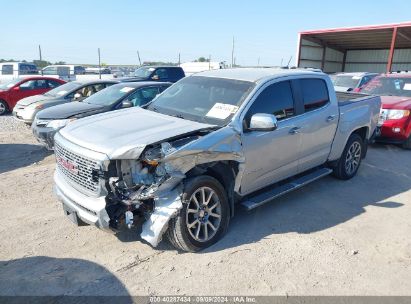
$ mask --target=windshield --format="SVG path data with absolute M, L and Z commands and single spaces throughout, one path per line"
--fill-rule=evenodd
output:
M 1 83 L 0 84 L 0 89 L 5 90 L 6 90 L 12 87 L 17 84 L 17 83 L 21 81 L 21 79 L 16 79 L 8 81 Z
M 134 76 L 136 77 L 143 78 L 148 78 L 152 73 L 155 69 L 150 67 L 141 67 L 134 72 Z
M 62 96 L 71 91 L 81 86 L 81 83 L 75 82 L 69 82 L 65 84 L 64 84 L 53 89 L 44 94 L 44 95 L 52 97 L 55 97 Z
M 126 84 L 116 84 L 118 85 L 113 85 L 96 93 L 84 100 L 84 102 L 91 104 L 99 105 L 104 106 L 108 106 L 112 105 L 117 102 L 121 98 L 135 90 L 135 88 L 130 86 Z
M 155 99 L 148 107 L 148 109 L 169 115 L 200 122 L 204 122 L 221 126 L 228 122 L 235 113 L 248 94 L 253 88 L 255 84 L 251 82 L 210 77 L 194 76 L 185 78 L 171 86 Z
M 357 76 L 339 75 L 330 75 L 331 79 L 334 86 L 337 86 L 351 88 L 356 88 L 358 83 L 361 78 L 362 77 Z
M 367 84 L 367 85 L 362 88 L 361 93 L 375 95 L 396 96 L 411 97 L 411 78 L 405 78 L 407 77 L 402 78 L 398 77 L 399 78 L 391 77 L 376 77 Z

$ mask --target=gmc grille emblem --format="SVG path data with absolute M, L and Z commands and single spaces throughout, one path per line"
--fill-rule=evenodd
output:
M 76 175 L 78 175 L 78 165 L 62 157 L 59 156 L 56 158 L 58 163 L 67 170 L 72 173 Z

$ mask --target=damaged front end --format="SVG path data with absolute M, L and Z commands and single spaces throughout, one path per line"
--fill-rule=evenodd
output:
M 230 128 L 224 128 L 217 130 L 207 130 L 198 132 L 194 134 L 148 146 L 144 149 L 138 159 L 125 159 L 113 160 L 105 177 L 108 194 L 106 198 L 106 211 L 110 218 L 110 227 L 115 230 L 119 229 L 122 224 L 132 228 L 135 217 L 142 217 L 144 220 L 141 237 L 155 247 L 161 240 L 163 233 L 167 230 L 169 219 L 177 215 L 182 206 L 183 182 L 188 171 L 199 165 L 221 161 L 229 161 L 233 160 L 240 163 L 234 183 L 238 185 L 242 172 L 241 167 L 244 162 L 239 134 Z
M 189 136 L 171 143 L 165 142 L 147 147 L 138 160 L 114 160 L 106 180 L 106 186 L 109 193 L 106 198 L 106 210 L 110 218 L 110 227 L 115 230 L 119 230 L 120 226 L 125 224 L 130 229 L 133 225 L 135 217 L 143 217 L 144 221 L 141 237 L 155 247 L 161 241 L 161 237 L 167 228 L 167 224 L 170 218 L 174 216 L 182 207 L 181 197 L 182 189 L 181 181 L 185 178 L 184 173 L 172 167 L 164 160 L 166 156 L 176 151 L 182 146 L 199 138 L 198 134 L 197 136 Z

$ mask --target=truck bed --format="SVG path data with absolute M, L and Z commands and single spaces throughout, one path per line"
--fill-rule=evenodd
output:
M 356 102 L 366 99 L 370 98 L 371 96 L 366 94 L 349 92 L 336 92 L 337 99 L 340 106 L 341 106 Z

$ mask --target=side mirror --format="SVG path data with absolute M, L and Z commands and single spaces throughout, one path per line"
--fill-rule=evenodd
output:
M 122 102 L 121 108 L 129 108 L 134 106 L 132 102 L 128 100 L 126 100 Z
M 78 100 L 82 98 L 82 95 L 79 93 L 75 93 L 77 94 L 74 94 L 73 98 L 74 100 Z
M 251 131 L 272 131 L 276 129 L 277 129 L 278 125 L 277 119 L 274 115 L 270 114 L 256 113 L 251 117 L 249 129 Z
M 159 80 L 159 76 L 158 75 L 154 75 L 150 78 L 153 80 Z
M 18 86 L 14 87 L 11 89 L 14 91 L 20 91 L 20 87 Z
M 349 92 L 353 91 L 353 88 L 348 88 L 347 92 Z

